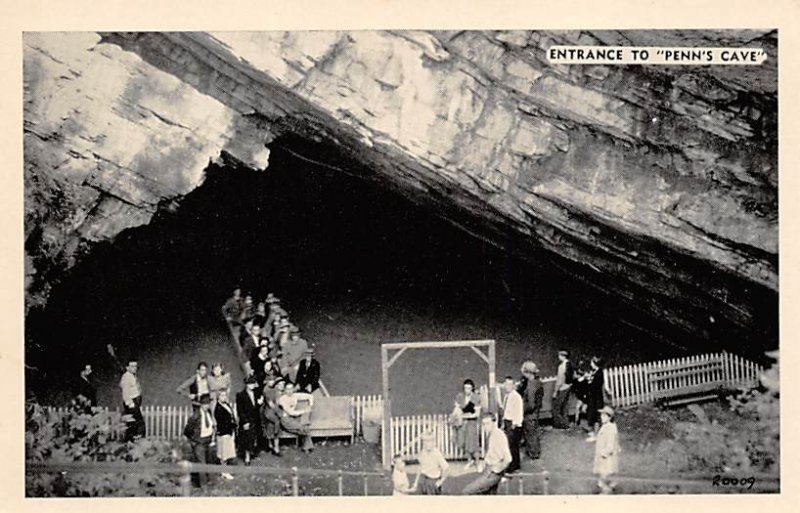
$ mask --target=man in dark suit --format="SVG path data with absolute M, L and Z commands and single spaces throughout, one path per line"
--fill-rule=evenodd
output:
M 314 357 L 314 350 L 310 348 L 305 351 L 303 360 L 300 361 L 296 379 L 296 384 L 300 392 L 312 393 L 319 388 L 321 369 L 319 362 Z
M 239 419 L 238 442 L 238 449 L 242 455 L 245 465 L 249 465 L 252 457 L 256 456 L 258 439 L 261 430 L 260 421 L 260 407 L 263 402 L 263 398 L 258 391 L 259 388 L 257 378 L 253 375 L 249 375 L 245 380 L 245 389 L 236 394 L 236 403 L 237 415 Z
M 520 390 L 523 400 L 523 431 L 526 448 L 526 453 L 530 459 L 539 459 L 541 455 L 539 425 L 539 414 L 541 409 L 544 391 L 542 383 L 538 376 L 539 372 L 537 367 L 533 361 L 527 361 L 523 363 L 521 370 L 523 377 L 520 383 Z
M 90 413 L 92 407 L 97 405 L 97 390 L 93 380 L 91 377 L 92 371 L 92 367 L 90 364 L 86 364 L 80 373 L 80 376 L 76 384 L 76 398 L 79 405 L 85 412 Z
M 213 461 L 212 449 L 215 445 L 215 439 L 216 427 L 213 415 L 210 410 L 210 399 L 207 395 L 201 397 L 199 404 L 185 426 L 184 433 L 191 445 L 191 461 L 202 464 L 209 463 Z M 192 473 L 192 481 L 194 486 L 201 487 L 208 482 L 210 475 L 201 471 L 200 473 Z
M 261 335 L 261 328 L 248 322 L 246 326 L 249 330 L 245 329 L 243 335 L 240 339 L 240 344 L 245 357 L 249 359 L 253 357 L 258 353 L 258 349 L 261 345 L 262 338 Z

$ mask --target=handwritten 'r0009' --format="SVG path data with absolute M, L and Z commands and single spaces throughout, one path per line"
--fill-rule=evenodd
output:
M 715 487 L 719 486 L 732 487 L 738 487 L 752 489 L 756 480 L 754 476 L 743 478 L 727 477 L 723 477 L 720 475 L 715 475 L 712 479 L 712 486 Z

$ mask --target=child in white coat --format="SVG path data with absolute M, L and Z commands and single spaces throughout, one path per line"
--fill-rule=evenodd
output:
M 601 419 L 601 426 L 596 436 L 596 441 L 594 463 L 594 473 L 598 475 L 598 484 L 601 494 L 611 494 L 616 485 L 612 478 L 619 471 L 619 461 L 620 449 L 617 426 L 613 421 L 614 415 L 614 410 L 610 406 L 606 406 L 599 410 Z

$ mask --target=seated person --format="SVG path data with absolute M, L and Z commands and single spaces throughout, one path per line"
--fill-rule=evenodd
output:
M 296 392 L 293 384 L 287 383 L 283 394 L 278 399 L 278 404 L 282 410 L 281 425 L 285 431 L 300 436 L 302 440 L 302 448 L 303 452 L 309 452 L 313 450 L 313 444 L 310 433 L 311 422 L 310 417 L 314 400 L 311 394 Z M 299 402 L 308 402 L 308 407 L 300 407 Z
M 309 393 L 314 393 L 319 387 L 321 369 L 319 363 L 314 357 L 314 350 L 310 348 L 305 351 L 303 360 L 300 361 L 296 377 L 296 383 L 299 391 Z

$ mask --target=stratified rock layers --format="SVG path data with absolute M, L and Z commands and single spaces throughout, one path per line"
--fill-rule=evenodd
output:
M 706 338 L 721 329 L 744 333 L 761 332 L 773 319 L 778 286 L 776 38 L 772 34 L 750 31 L 455 32 L 363 31 L 355 32 L 116 33 L 97 35 L 29 34 L 25 40 L 26 232 L 30 265 L 29 300 L 46 298 L 46 287 L 80 255 L 87 242 L 110 239 L 122 229 L 147 222 L 163 201 L 181 197 L 200 184 L 205 164 L 224 150 L 253 167 L 265 167 L 264 144 L 275 134 L 294 133 L 337 148 L 403 194 L 438 208 L 439 214 L 471 232 L 525 256 L 551 254 L 554 264 L 671 325 Z M 551 44 L 745 45 L 767 49 L 770 58 L 763 67 L 552 66 L 543 57 Z

